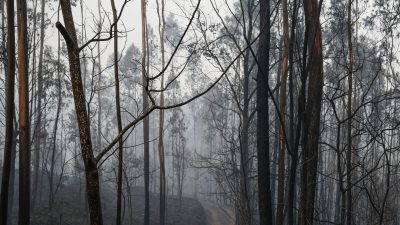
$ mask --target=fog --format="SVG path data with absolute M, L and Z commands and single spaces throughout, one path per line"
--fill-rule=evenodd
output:
M 136 224 L 155 225 L 324 225 L 332 224 L 399 225 L 399 118 L 399 43 L 400 3 L 396 0 L 332 0 L 328 1 L 306 0 L 187 0 L 181 1 L 147 0 L 64 0 L 56 1 L 36 0 L 0 1 L 0 172 L 1 178 L 0 225 Z

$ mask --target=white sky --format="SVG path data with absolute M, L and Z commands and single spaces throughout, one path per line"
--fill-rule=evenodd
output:
M 132 44 L 132 42 L 137 46 L 141 46 L 141 0 L 130 0 L 126 5 L 120 21 L 118 24 L 119 30 L 128 30 L 127 36 L 119 39 L 119 49 L 121 50 L 124 46 L 126 47 Z M 182 25 L 186 25 L 188 21 L 183 14 L 186 13 L 189 17 L 194 9 L 194 5 L 198 0 L 166 0 L 165 13 L 166 18 L 170 13 L 174 14 L 176 18 Z M 90 39 L 94 34 L 93 30 L 96 28 L 94 21 L 98 21 L 99 17 L 98 10 L 98 0 L 83 0 L 83 7 L 87 39 Z M 46 11 L 49 17 L 51 17 L 52 27 L 46 35 L 46 40 L 52 43 L 56 46 L 57 38 L 57 31 L 54 25 L 57 20 L 57 15 L 55 11 L 58 3 L 53 3 L 52 7 L 46 6 Z M 156 0 L 148 0 L 147 9 L 147 21 L 149 25 L 153 27 L 157 38 L 158 38 L 158 20 L 156 4 Z M 81 34 L 82 27 L 81 16 L 81 9 L 80 0 L 78 0 L 76 6 L 72 9 L 76 26 L 78 33 L 78 39 Z M 102 1 L 100 0 L 102 17 L 108 15 L 112 20 L 111 7 L 111 1 Z M 101 46 L 103 53 L 102 58 L 107 59 L 112 53 L 111 41 L 107 42 L 102 42 Z M 124 1 L 122 0 L 115 0 L 118 15 Z M 103 28 L 103 31 L 107 32 L 110 24 L 110 23 L 106 17 Z M 206 4 L 207 0 L 203 0 L 202 5 Z M 60 12 L 61 21 L 63 24 L 62 15 Z

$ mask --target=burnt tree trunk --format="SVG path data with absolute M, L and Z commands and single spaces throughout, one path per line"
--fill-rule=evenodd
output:
M 294 78 L 294 59 L 293 61 L 294 53 L 294 43 L 296 39 L 296 31 L 298 8 L 297 0 L 294 0 L 293 3 L 292 21 L 291 28 L 291 33 L 289 45 L 289 83 L 290 113 L 289 118 L 290 127 L 289 131 L 291 152 L 292 151 L 291 157 L 290 172 L 288 184 L 289 185 L 288 194 L 288 225 L 293 225 L 295 216 L 294 215 L 295 198 L 296 186 L 296 180 L 298 160 L 298 146 L 295 146 L 295 141 L 294 110 L 294 98 L 293 94 L 295 89 L 293 86 Z M 299 114 L 298 116 L 300 119 L 301 117 Z
M 256 130 L 257 142 L 258 168 L 259 212 L 260 218 L 260 225 L 268 225 L 273 224 L 273 218 L 270 182 L 269 133 L 269 121 L 268 90 L 269 86 L 268 82 L 269 78 L 269 61 L 270 39 L 270 0 L 260 0 L 260 23 L 261 29 L 260 42 L 258 52 L 258 60 L 260 64 L 257 74 L 257 88 L 256 92 L 257 98 L 257 132 Z

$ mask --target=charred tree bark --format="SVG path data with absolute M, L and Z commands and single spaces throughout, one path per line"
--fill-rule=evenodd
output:
M 240 207 L 240 211 L 241 225 L 251 224 L 251 213 L 249 199 L 249 177 L 250 167 L 249 147 L 249 124 L 250 120 L 249 115 L 249 105 L 250 101 L 249 96 L 249 82 L 250 78 L 249 63 L 249 56 L 250 52 L 249 51 L 245 54 L 244 65 L 244 73 L 243 96 L 243 102 L 242 119 L 243 126 L 241 130 L 240 139 Z
M 6 89 L 5 124 L 6 122 L 5 131 L 4 156 L 3 157 L 3 167 L 1 188 L 0 219 L 0 225 L 7 225 L 8 217 L 8 211 L 9 189 L 14 187 L 10 187 L 10 179 L 12 159 L 13 138 L 14 132 L 13 126 L 14 112 L 15 104 L 14 106 L 14 101 L 15 67 L 15 41 L 14 18 L 14 0 L 7 0 L 7 34 L 7 66 Z
M 99 174 L 95 158 L 93 154 L 92 144 L 90 132 L 89 120 L 86 108 L 86 102 L 84 94 L 80 64 L 79 51 L 77 44 L 77 38 L 71 7 L 70 0 L 61 0 L 60 2 L 65 24 L 65 29 L 58 21 L 56 25 L 60 32 L 63 36 L 67 44 L 70 72 L 71 78 L 75 109 L 77 115 L 82 155 L 84 163 L 86 179 L 86 189 L 90 218 L 90 225 L 103 225 L 102 215 L 100 193 Z
M 295 197 L 296 189 L 296 179 L 298 160 L 298 145 L 299 144 L 295 145 L 295 141 L 294 110 L 294 98 L 293 94 L 295 89 L 293 86 L 294 76 L 294 59 L 293 61 L 294 53 L 294 43 L 296 39 L 296 29 L 297 21 L 298 7 L 297 0 L 294 0 L 293 3 L 292 21 L 291 28 L 291 33 L 289 45 L 289 85 L 290 93 L 289 91 L 290 105 L 290 111 L 289 115 L 290 119 L 290 129 L 289 133 L 290 137 L 290 146 L 292 151 L 291 158 L 290 172 L 288 184 L 289 185 L 288 196 L 288 225 L 294 225 L 294 220 L 295 216 L 294 215 Z M 301 114 L 297 116 L 300 118 L 303 116 Z M 298 126 L 301 126 L 301 120 Z
M 258 59 L 260 66 L 257 73 L 257 88 L 256 92 L 257 100 L 257 129 L 256 133 L 257 139 L 258 171 L 259 208 L 260 220 L 260 225 L 268 225 L 273 224 L 272 203 L 271 199 L 270 180 L 269 137 L 269 112 L 268 99 L 269 61 L 270 39 L 270 0 L 260 0 L 260 25 L 262 28 L 259 42 Z
M 314 217 L 314 207 L 317 182 L 318 158 L 318 148 L 320 121 L 321 103 L 322 99 L 323 79 L 322 67 L 323 63 L 322 54 L 322 45 L 321 28 L 319 20 L 319 8 L 317 0 L 306 0 L 304 6 L 306 21 L 309 33 L 307 40 L 306 38 L 309 53 L 307 73 L 309 77 L 307 102 L 305 112 L 303 135 L 304 140 L 303 147 L 303 164 L 302 169 L 300 213 L 299 224 L 302 225 L 312 225 Z

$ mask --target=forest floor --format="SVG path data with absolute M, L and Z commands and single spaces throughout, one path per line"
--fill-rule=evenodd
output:
M 208 225 L 230 225 L 234 224 L 234 211 L 229 208 L 219 206 L 209 202 L 204 201 L 200 201 L 205 211 L 206 216 Z
M 48 205 L 48 201 L 46 195 L 46 188 L 43 188 L 41 195 L 41 200 L 37 202 L 35 209 L 32 213 L 31 218 L 31 225 L 89 225 L 87 204 L 82 192 L 83 188 L 75 185 L 61 187 L 56 197 L 57 200 L 53 208 L 52 213 L 49 212 Z M 176 196 L 169 196 L 167 200 L 167 220 L 166 225 L 207 225 L 207 217 L 204 209 L 201 203 L 197 199 L 183 197 L 181 203 Z M 144 216 L 144 187 L 132 187 L 130 202 L 128 196 L 124 196 L 123 216 L 124 220 L 123 224 L 143 224 Z M 110 225 L 115 224 L 116 212 L 116 195 L 115 190 L 105 185 L 101 187 L 102 197 L 102 206 L 104 225 Z M 159 195 L 156 193 L 150 193 L 150 225 L 159 225 Z M 12 224 L 16 224 L 16 216 L 18 209 L 16 203 L 18 202 L 16 198 L 13 209 Z M 226 225 L 223 223 L 212 223 L 217 224 Z

